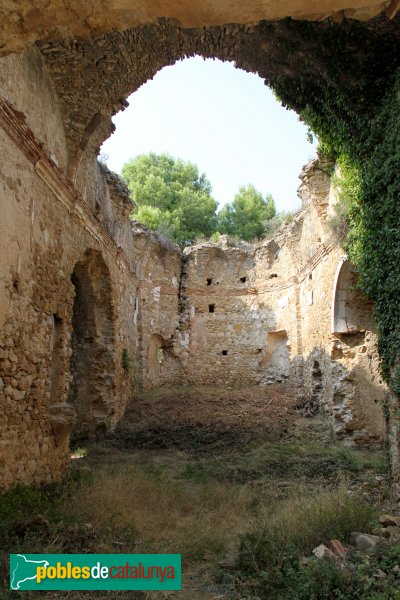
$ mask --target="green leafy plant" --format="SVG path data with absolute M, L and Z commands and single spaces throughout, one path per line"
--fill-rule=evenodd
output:
M 183 247 L 194 242 L 197 237 L 202 236 L 208 237 L 215 232 L 217 223 L 217 203 L 211 195 L 211 184 L 204 173 L 200 173 L 197 166 L 190 162 L 175 158 L 167 154 L 160 154 L 151 153 L 140 155 L 123 165 L 122 174 L 127 183 L 137 207 L 131 216 L 148 227 L 159 232 L 176 242 Z
M 322 27 L 313 23 L 288 20 L 284 24 L 285 34 L 275 40 L 274 51 L 283 56 L 286 49 L 285 71 L 272 69 L 267 81 L 285 106 L 295 110 L 301 118 L 317 135 L 324 154 L 338 161 L 342 174 L 339 182 L 341 207 L 337 219 L 343 234 L 342 240 L 349 257 L 358 271 L 360 289 L 375 302 L 375 319 L 378 329 L 382 376 L 395 394 L 400 395 L 400 322 L 399 299 L 400 277 L 400 170 L 398 166 L 400 159 L 400 55 L 398 51 L 398 26 L 378 19 L 371 28 L 350 20 L 337 25 L 330 23 Z M 275 25 L 265 23 L 265 36 L 275 34 Z M 300 52 L 302 59 L 301 64 L 297 61 Z M 342 227 L 344 220 L 348 229 Z
M 127 373 L 129 373 L 132 364 L 132 360 L 128 351 L 125 347 L 122 352 L 121 361 L 122 366 L 123 370 Z
M 256 190 L 254 186 L 250 184 L 249 185 L 240 187 L 239 191 L 236 195 L 232 203 L 224 206 L 219 213 L 219 222 L 218 227 L 221 233 L 232 235 L 236 235 L 240 238 L 248 241 L 262 237 L 265 229 L 264 223 L 276 216 L 275 202 L 270 194 L 264 198 L 262 194 Z

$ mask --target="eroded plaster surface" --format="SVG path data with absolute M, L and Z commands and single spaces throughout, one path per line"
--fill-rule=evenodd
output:
M 230 23 L 249 23 L 261 20 L 273 20 L 288 17 L 317 20 L 332 17 L 339 21 L 346 17 L 364 20 L 369 19 L 383 11 L 392 16 L 396 13 L 399 3 L 387 0 L 326 0 L 322 3 L 315 0 L 286 0 L 282 2 L 274 0 L 254 0 L 244 3 L 237 0 L 207 0 L 199 2 L 187 3 L 174 0 L 157 0 L 156 2 L 147 0 L 92 0 L 85 2 L 74 0 L 37 0 L 33 3 L 28 0 L 4 2 L 0 8 L 0 53 L 8 53 L 20 50 L 39 39 L 74 38 L 83 38 L 103 34 L 112 30 L 123 30 L 141 25 L 155 22 L 160 18 L 171 18 L 186 27 L 197 27 Z
M 111 111 L 120 108 L 125 95 L 167 62 L 183 55 L 187 48 L 207 47 L 210 55 L 234 57 L 239 43 L 247 50 L 240 56 L 251 71 L 251 41 L 261 40 L 260 31 L 250 26 L 237 27 L 203 31 L 203 41 L 196 30 L 183 31 L 169 22 L 150 29 L 94 39 L 91 47 L 68 40 L 31 47 L 23 53 L 2 58 L 0 73 L 0 189 L 2 213 L 0 224 L 0 390 L 0 481 L 2 488 L 19 483 L 40 483 L 58 480 L 68 467 L 70 437 L 100 437 L 121 419 L 128 402 L 134 402 L 138 388 L 186 383 L 205 384 L 283 386 L 297 395 L 299 406 L 308 414 L 324 409 L 331 417 L 337 434 L 349 443 L 372 444 L 382 441 L 384 426 L 380 403 L 386 391 L 379 383 L 376 337 L 368 303 L 348 290 L 352 277 L 336 276 L 344 254 L 333 238 L 326 221 L 334 199 L 330 178 L 332 164 L 316 159 L 301 172 L 303 209 L 271 239 L 254 245 L 233 245 L 223 238 L 218 244 L 200 244 L 184 251 L 128 219 L 133 206 L 124 183 L 95 159 L 97 145 L 108 134 Z M 344 332 L 331 324 L 349 317 L 352 325 Z M 124 53 L 127 67 L 127 80 L 117 80 Z M 173 50 L 162 56 L 163 43 Z M 105 56 L 95 66 L 99 51 Z

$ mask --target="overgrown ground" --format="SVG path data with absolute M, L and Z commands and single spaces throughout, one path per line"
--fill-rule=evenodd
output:
M 367 532 L 377 525 L 378 508 L 388 502 L 385 458 L 382 451 L 364 452 L 343 447 L 334 441 L 329 424 L 322 416 L 305 419 L 296 411 L 294 399 L 271 389 L 213 390 L 179 388 L 168 392 L 149 392 L 130 409 L 124 422 L 112 436 L 98 444 L 74 449 L 71 472 L 63 483 L 40 490 L 20 489 L 0 497 L 0 543 L 3 554 L 0 577 L 8 588 L 8 553 L 13 552 L 91 552 L 95 553 L 178 552 L 183 556 L 183 591 L 178 593 L 100 592 L 63 593 L 64 598 L 173 598 L 192 599 L 349 598 L 400 598 L 398 570 L 391 571 L 400 559 L 399 546 L 382 550 L 383 554 L 368 561 L 356 557 L 353 572 L 303 560 L 320 543 L 336 537 L 347 543 L 351 531 Z M 374 572 L 388 562 L 389 575 L 381 579 L 374 578 Z M 10 597 L 32 598 L 39 594 L 13 592 Z M 41 593 L 40 597 L 59 598 L 61 593 Z

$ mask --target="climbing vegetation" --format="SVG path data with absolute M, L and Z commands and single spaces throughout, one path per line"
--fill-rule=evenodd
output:
M 359 284 L 363 292 L 375 301 L 375 318 L 379 331 L 379 347 L 383 378 L 400 394 L 400 314 L 399 305 L 400 275 L 400 62 L 398 25 L 381 16 L 366 27 L 349 19 L 339 25 L 328 22 L 322 26 L 311 23 L 286 21 L 286 34 L 276 42 L 281 52 L 287 47 L 287 68 L 266 79 L 284 105 L 297 111 L 303 120 L 319 136 L 321 152 L 336 158 L 340 174 L 336 181 L 339 190 L 340 202 L 337 209 L 336 224 L 341 231 L 344 246 L 359 272 Z

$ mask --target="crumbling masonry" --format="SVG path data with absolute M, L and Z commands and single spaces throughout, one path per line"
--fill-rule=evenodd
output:
M 380 382 L 371 304 L 355 290 L 355 274 L 326 223 L 336 201 L 330 178 L 333 165 L 318 159 L 309 164 L 301 173 L 303 209 L 271 239 L 257 244 L 203 243 L 183 251 L 128 219 L 133 206 L 123 182 L 96 161 L 98 147 L 111 131 L 110 116 L 126 104 L 125 97 L 164 66 L 186 55 L 199 54 L 237 61 L 238 66 L 264 74 L 266 55 L 281 68 L 272 40 L 263 38 L 263 26 L 244 24 L 184 29 L 165 19 L 122 31 L 85 33 L 78 42 L 70 34 L 63 39 L 31 32 L 16 45 L 12 35 L 0 61 L 0 191 L 1 202 L 0 241 L 0 488 L 22 483 L 37 484 L 58 480 L 68 467 L 70 439 L 95 438 L 114 428 L 138 388 L 181 384 L 280 385 L 293 390 L 306 413 L 322 408 L 331 416 L 336 434 L 347 443 L 361 445 L 382 444 L 385 428 L 381 406 L 386 390 Z M 276 25 L 277 35 L 284 35 L 284 26 Z

